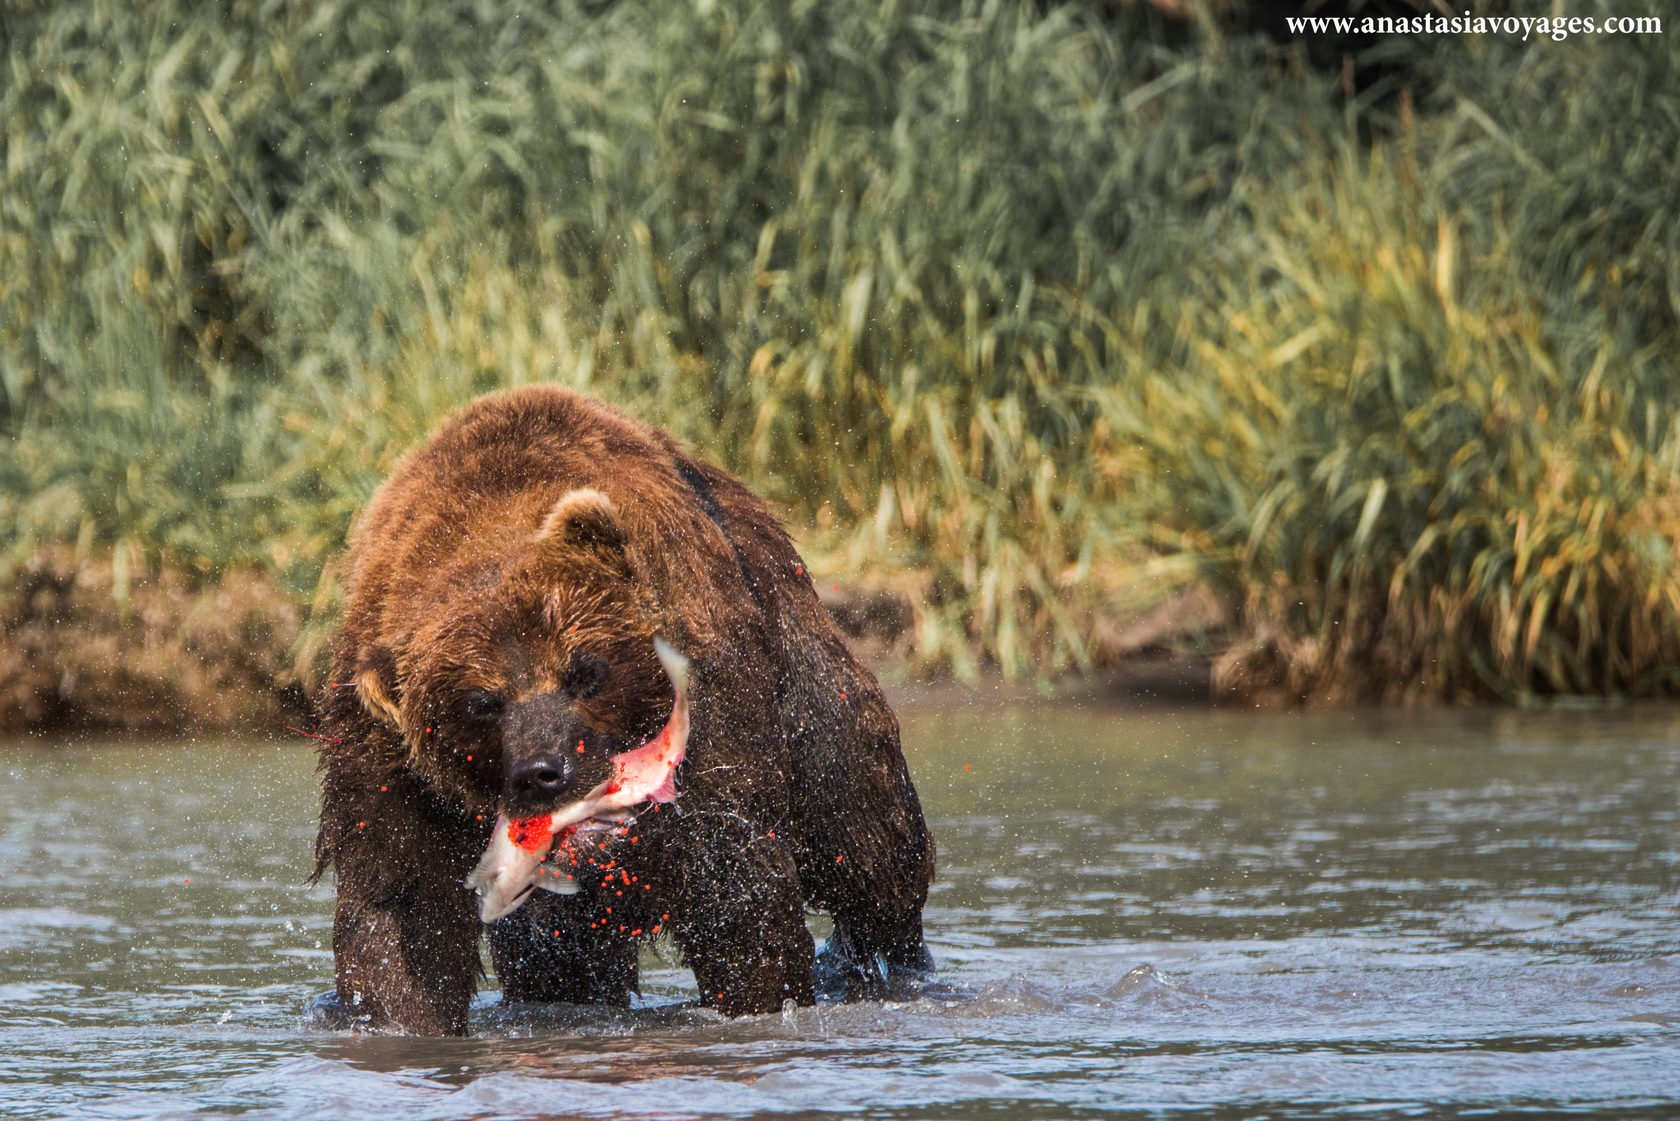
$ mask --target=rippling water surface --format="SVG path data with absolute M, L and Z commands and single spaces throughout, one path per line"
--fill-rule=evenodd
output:
M 315 810 L 311 753 L 302 743 L 0 744 L 0 1116 L 334 1118 L 732 1117 L 828 1113 L 923 1118 L 1187 1115 L 1305 1117 L 1332 1111 L 1437 1116 L 1572 1111 L 1597 1115 L 1680 1115 L 1680 712 L 1370 714 L 1253 714 L 1027 707 L 1005 711 L 904 711 L 906 749 L 940 847 L 941 868 L 926 918 L 942 981 L 922 1001 L 829 1005 L 731 1022 L 689 1006 L 690 976 L 650 950 L 640 1005 L 628 1011 L 504 1006 L 482 995 L 470 1039 L 445 1041 L 361 1036 L 307 1028 L 303 1007 L 331 984 L 329 888 L 305 886 Z

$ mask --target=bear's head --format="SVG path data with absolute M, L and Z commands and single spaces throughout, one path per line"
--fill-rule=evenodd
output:
M 408 768 L 435 788 L 481 811 L 497 805 L 512 818 L 541 814 L 573 800 L 610 776 L 612 755 L 636 747 L 660 727 L 671 710 L 672 690 L 654 653 L 653 597 L 618 513 L 604 493 L 579 488 L 554 501 L 536 528 L 478 527 L 444 555 L 436 571 L 410 571 L 410 588 L 386 591 L 377 638 L 356 652 L 354 682 L 360 702 L 372 717 L 399 732 L 408 749 Z

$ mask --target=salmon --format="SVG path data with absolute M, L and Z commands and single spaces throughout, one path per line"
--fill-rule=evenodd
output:
M 571 838 L 578 833 L 609 829 L 620 823 L 631 808 L 646 803 L 669 803 L 675 801 L 674 772 L 685 756 L 689 730 L 688 659 L 657 636 L 654 640 L 657 655 L 672 684 L 675 696 L 671 716 L 658 734 L 641 746 L 612 757 L 613 775 L 577 800 L 549 813 L 511 821 L 505 814 L 499 816 L 488 849 L 464 884 L 479 894 L 481 920 L 489 923 L 517 909 L 536 887 L 567 896 L 580 889 L 576 875 L 561 865 L 575 864 L 575 860 L 548 859 L 559 841 L 557 856 L 569 855 Z

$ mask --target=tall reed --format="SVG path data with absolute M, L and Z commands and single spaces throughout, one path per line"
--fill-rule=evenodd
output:
M 1526 47 L 1492 40 L 1387 44 L 1411 90 L 1380 88 L 1352 103 L 1293 52 L 1230 33 L 1212 16 L 1179 48 L 1159 44 L 1146 6 L 935 2 L 832 5 L 477 3 L 88 3 L 8 13 L 0 216 L 0 532 L 13 567 L 45 541 L 209 573 L 247 565 L 271 571 L 316 615 L 306 648 L 331 615 L 345 527 L 400 451 L 479 391 L 555 379 L 623 404 L 724 461 L 782 506 L 825 571 L 910 594 L 921 664 L 1048 675 L 1114 658 L 1100 624 L 1195 584 L 1216 587 L 1235 607 L 1222 679 L 1246 689 L 1358 698 L 1672 691 L 1677 636 L 1675 375 L 1680 239 L 1673 195 L 1680 127 L 1675 38 L 1598 38 Z

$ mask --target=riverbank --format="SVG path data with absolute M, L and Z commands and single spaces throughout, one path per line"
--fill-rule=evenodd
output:
M 326 621 L 313 619 L 269 576 L 255 569 L 211 576 L 161 566 L 118 574 L 110 560 L 77 561 L 71 549 L 40 553 L 0 585 L 0 736 L 72 731 L 159 734 L 259 734 L 312 727 L 314 696 L 324 673 Z M 1181 597 L 1142 615 L 1106 620 L 1099 666 L 1090 676 L 1053 683 L 1005 678 L 994 669 L 969 683 L 929 671 L 915 658 L 917 606 L 891 590 L 841 585 L 831 580 L 819 584 L 821 597 L 857 654 L 886 684 L 894 702 L 937 707 L 1013 702 L 1044 696 L 1047 688 L 1069 697 L 1154 703 L 1207 703 L 1213 697 L 1210 639 L 1226 624 L 1219 607 L 1204 591 Z

